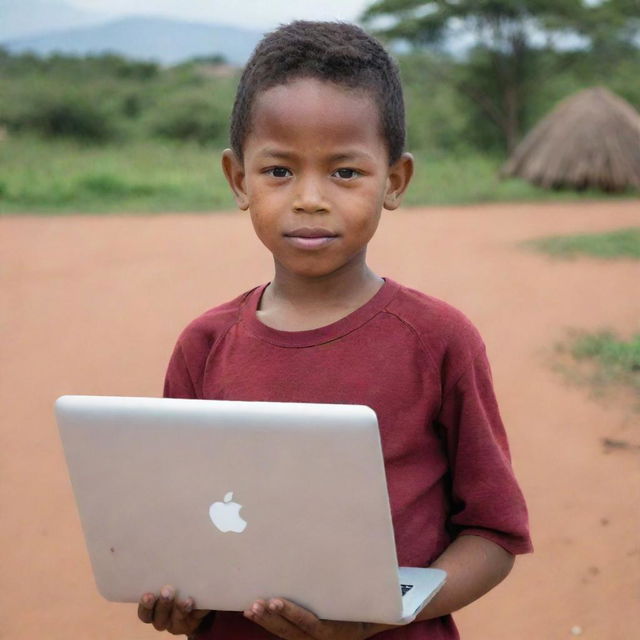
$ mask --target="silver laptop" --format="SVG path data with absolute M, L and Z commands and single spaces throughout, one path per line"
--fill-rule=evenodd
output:
M 444 570 L 398 567 L 376 413 L 366 406 L 83 396 L 63 396 L 56 401 L 56 414 L 70 474 L 98 589 L 108 601 L 137 602 L 144 592 L 156 592 L 163 584 L 174 584 L 182 597 L 193 596 L 198 608 L 242 611 L 257 598 L 285 597 L 309 609 L 321 618 L 398 624 L 410 622 L 445 582 Z

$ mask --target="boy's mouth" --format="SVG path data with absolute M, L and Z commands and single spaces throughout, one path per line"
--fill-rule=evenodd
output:
M 338 234 L 327 229 L 319 227 L 302 227 L 286 232 L 283 235 L 290 243 L 299 248 L 317 248 L 322 247 L 330 243 L 338 237 Z

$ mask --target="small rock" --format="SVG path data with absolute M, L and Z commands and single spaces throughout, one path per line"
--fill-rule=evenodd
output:
M 571 628 L 571 634 L 574 636 L 578 636 L 582 635 L 583 629 L 579 626 L 576 625 Z

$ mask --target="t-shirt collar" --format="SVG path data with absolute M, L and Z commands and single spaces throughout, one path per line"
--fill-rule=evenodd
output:
M 295 348 L 315 346 L 336 340 L 350 333 L 367 322 L 385 308 L 400 288 L 399 284 L 388 278 L 384 278 L 384 283 L 369 301 L 346 316 L 328 325 L 314 329 L 302 331 L 283 331 L 269 327 L 258 320 L 257 311 L 262 296 L 269 283 L 260 286 L 251 291 L 245 299 L 241 312 L 241 321 L 249 333 L 254 337 L 278 346 Z

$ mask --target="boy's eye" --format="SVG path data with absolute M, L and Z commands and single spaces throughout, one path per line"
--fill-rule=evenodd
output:
M 274 167 L 267 170 L 266 173 L 274 177 L 279 178 L 284 178 L 290 176 L 290 171 L 283 167 Z
M 347 179 L 345 180 L 351 179 L 356 177 L 360 174 L 357 170 L 349 168 L 344 168 L 336 170 L 335 174 L 342 179 Z

